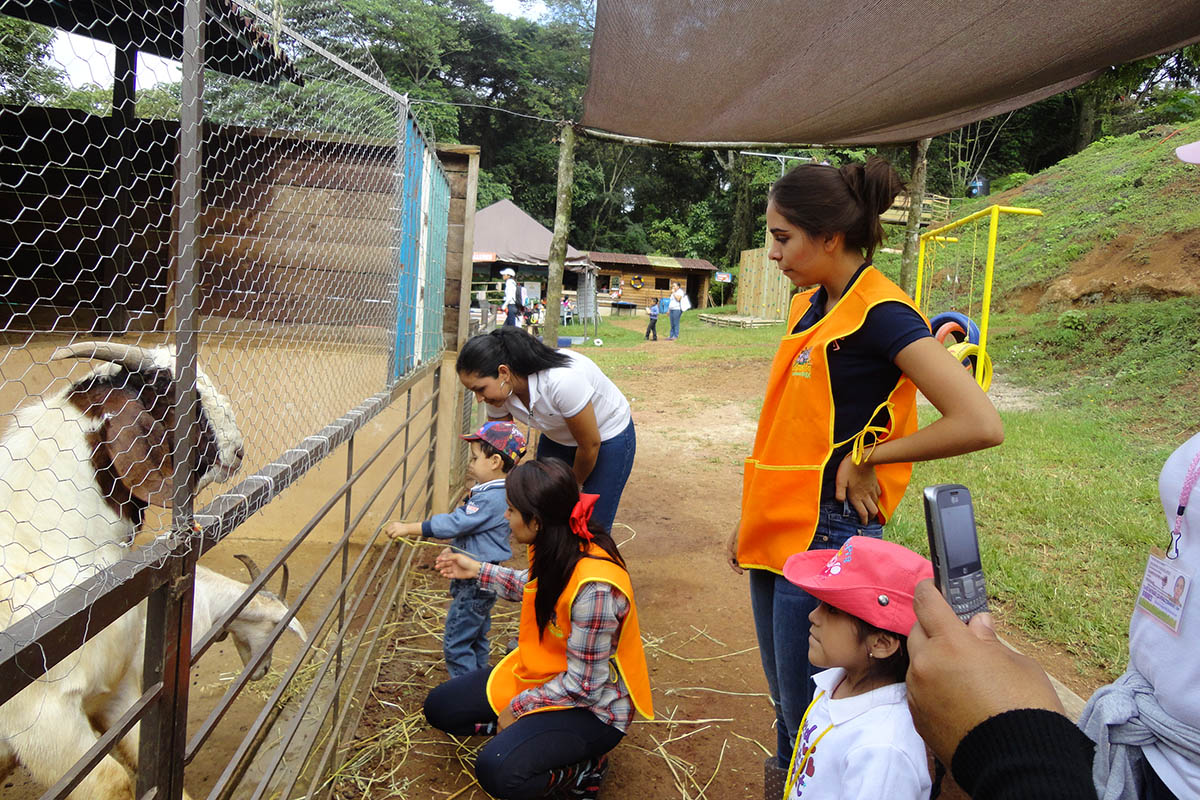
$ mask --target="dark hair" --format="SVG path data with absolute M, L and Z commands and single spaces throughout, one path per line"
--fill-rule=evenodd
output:
M 486 440 L 478 439 L 473 441 L 479 445 L 482 453 L 487 458 L 494 456 L 500 456 L 502 465 L 502 472 L 507 473 L 511 471 L 516 465 L 516 461 L 512 456 L 496 447 Z
M 851 162 L 839 168 L 817 164 L 805 164 L 791 170 L 772 185 L 769 197 L 777 211 L 791 223 L 815 238 L 843 232 L 846 247 L 863 251 L 866 259 L 871 261 L 876 247 L 885 239 L 880 217 L 906 187 L 888 161 L 873 155 L 865 163 Z
M 864 642 L 872 635 L 881 634 L 895 639 L 899 645 L 896 651 L 888 657 L 880 659 L 870 658 L 870 667 L 866 675 L 867 679 L 884 679 L 891 683 L 904 683 L 909 664 L 909 656 L 907 648 L 907 636 L 875 626 L 855 615 L 848 615 L 853 619 L 856 626 L 859 641 Z
M 596 558 L 583 552 L 583 540 L 569 528 L 569 518 L 581 494 L 573 471 L 563 460 L 551 458 L 522 463 L 507 476 L 505 485 L 508 504 L 519 513 L 528 525 L 537 519 L 539 527 L 530 568 L 530 579 L 537 579 L 537 586 L 534 604 L 540 638 L 553 617 L 555 606 L 579 560 L 586 557 Z M 624 569 L 626 565 L 610 533 L 592 525 L 588 525 L 595 543 Z
M 569 357 L 545 345 L 530 334 L 514 326 L 501 326 L 487 333 L 474 336 L 463 345 L 456 362 L 456 373 L 471 373 L 484 377 L 497 377 L 500 365 L 506 365 L 516 375 L 525 377 L 548 368 L 567 366 L 570 361 Z

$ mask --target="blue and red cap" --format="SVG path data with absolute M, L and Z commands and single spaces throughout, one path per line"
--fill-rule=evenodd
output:
M 526 439 L 519 429 L 514 423 L 506 421 L 491 421 L 484 423 L 475 433 L 462 435 L 460 438 L 466 441 L 481 441 L 486 442 L 511 458 L 514 462 L 519 461 L 526 453 Z

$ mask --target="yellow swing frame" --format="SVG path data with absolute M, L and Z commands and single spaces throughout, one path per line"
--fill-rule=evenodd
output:
M 924 289 L 925 268 L 928 243 L 940 244 L 958 242 L 958 237 L 948 237 L 947 234 L 984 217 L 990 217 L 981 309 L 979 344 L 975 345 L 964 342 L 949 349 L 960 361 L 975 355 L 976 361 L 975 380 L 986 391 L 991 381 L 992 372 L 991 363 L 986 350 L 990 312 L 990 306 L 999 224 L 1001 214 L 1042 216 L 1043 212 L 1038 209 L 993 205 L 948 224 L 922 234 L 919 238 L 915 304 L 928 318 L 933 316 L 923 304 L 929 299 Z M 972 281 L 973 285 L 974 262 L 972 263 Z

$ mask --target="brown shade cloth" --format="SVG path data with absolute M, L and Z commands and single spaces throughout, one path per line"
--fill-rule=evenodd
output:
M 477 257 L 476 261 L 490 261 L 542 266 L 547 266 L 553 233 L 509 200 L 505 199 L 497 202 L 477 212 L 475 216 L 474 252 L 487 254 L 487 258 Z M 573 271 L 579 271 L 588 264 L 587 254 L 567 245 L 565 267 Z
M 1081 84 L 1105 67 L 1177 48 L 1200 40 L 1200 0 L 1074 0 L 1070 2 L 983 0 L 811 0 L 805 3 L 776 0 L 598 0 L 583 126 L 667 142 L 755 142 L 833 144 L 877 144 L 906 142 L 938 134 L 1026 105 Z

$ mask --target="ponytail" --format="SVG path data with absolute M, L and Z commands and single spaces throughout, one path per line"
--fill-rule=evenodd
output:
M 570 362 L 569 356 L 548 347 L 528 333 L 514 326 L 501 326 L 487 333 L 474 336 L 465 343 L 456 361 L 456 372 L 461 373 L 470 373 L 485 377 L 497 377 L 500 365 L 507 365 L 511 372 L 523 378 L 549 368 L 567 366 Z
M 530 567 L 530 580 L 537 580 L 534 607 L 540 639 L 554 615 L 555 607 L 579 561 L 584 558 L 597 557 L 585 553 L 584 541 L 570 529 L 570 516 L 580 496 L 578 484 L 570 466 L 560 459 L 549 458 L 524 463 L 516 467 L 506 476 L 505 487 L 508 504 L 520 515 L 527 525 L 536 520 L 539 527 Z M 626 565 L 610 533 L 589 522 L 588 526 L 594 543 L 615 563 L 626 569 Z
M 770 198 L 781 215 L 810 235 L 816 237 L 842 233 L 847 248 L 864 252 L 866 260 L 870 261 L 876 248 L 885 238 L 880 218 L 905 186 L 889 163 L 878 156 L 870 156 L 866 163 L 851 162 L 838 169 L 828 165 L 806 164 L 795 168 L 777 181 L 771 189 Z

